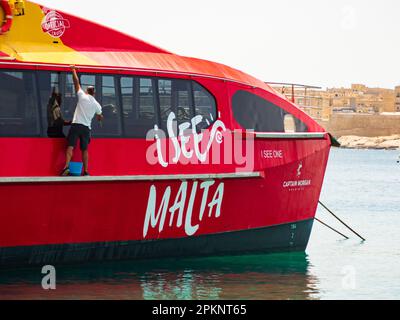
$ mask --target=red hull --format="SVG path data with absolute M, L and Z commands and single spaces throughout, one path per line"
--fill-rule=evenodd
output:
M 149 205 L 149 194 L 152 186 L 156 187 L 156 212 L 160 206 L 161 200 L 167 187 L 171 187 L 171 195 L 167 208 L 171 209 L 182 185 L 182 181 L 174 181 L 78 182 L 0 184 L 0 192 L 2 199 L 2 206 L 0 232 L 0 247 L 9 247 L 54 244 L 177 238 L 188 237 L 185 231 L 185 224 L 191 193 L 195 192 L 190 222 L 191 226 L 199 226 L 195 236 L 202 235 L 252 229 L 300 221 L 314 218 L 322 184 L 329 151 L 329 140 L 319 140 L 275 141 L 256 141 L 256 155 L 263 149 L 273 149 L 277 147 L 287 155 L 284 162 L 273 167 L 274 161 L 260 161 L 255 171 L 263 172 L 264 177 L 215 180 L 204 201 L 204 189 L 200 189 L 201 182 L 196 181 L 197 186 L 193 192 L 194 181 L 189 181 L 186 187 L 182 226 L 177 226 L 178 215 L 177 211 L 170 227 L 170 211 L 166 215 L 166 220 L 163 230 L 159 232 L 159 223 L 155 229 L 150 227 L 145 238 L 143 233 L 146 211 Z M 36 139 L 8 140 L 0 140 L 1 150 L 7 150 L 7 144 L 12 148 L 19 144 L 32 146 L 31 153 L 24 156 L 31 159 L 29 168 L 33 170 L 46 162 L 46 158 L 34 157 L 38 153 L 51 156 L 52 152 L 44 147 L 46 140 Z M 202 203 L 210 204 L 220 184 L 224 184 L 223 196 L 219 218 L 215 217 L 218 205 L 212 208 L 209 218 L 209 207 L 204 210 L 203 220 L 199 219 Z M 109 150 L 115 157 L 118 151 L 113 141 L 100 141 L 94 141 L 91 158 L 98 159 L 104 154 L 100 150 Z M 310 180 L 311 185 L 301 186 L 287 186 L 284 182 Z M 11 167 L 11 158 L 2 157 L 0 168 Z M 301 177 L 297 178 L 297 170 L 301 161 L 303 166 Z M 126 164 L 122 159 L 116 163 Z

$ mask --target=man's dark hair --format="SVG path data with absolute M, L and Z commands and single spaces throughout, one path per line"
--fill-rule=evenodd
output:
M 90 95 L 94 96 L 95 94 L 95 88 L 93 86 L 89 86 L 87 89 L 87 93 Z

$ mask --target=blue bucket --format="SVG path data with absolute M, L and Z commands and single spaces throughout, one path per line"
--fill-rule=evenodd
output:
M 69 166 L 70 174 L 70 175 L 75 176 L 81 176 L 83 167 L 83 163 L 79 162 L 71 162 Z

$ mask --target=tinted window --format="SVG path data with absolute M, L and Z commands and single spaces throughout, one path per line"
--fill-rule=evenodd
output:
M 162 121 L 161 127 L 166 131 L 166 126 L 168 118 L 171 112 L 174 112 L 178 125 L 185 122 L 190 122 L 194 115 L 191 91 L 191 83 L 190 81 L 174 79 L 159 79 L 158 82 L 158 89 L 160 108 L 161 121 Z
M 130 137 L 145 138 L 149 130 L 154 129 L 154 126 L 158 124 L 156 114 L 155 99 L 154 80 L 147 78 L 125 77 L 121 77 L 120 81 L 123 112 L 123 123 L 126 136 Z
M 62 78 L 60 73 L 40 72 L 38 75 L 38 81 L 40 94 L 43 131 L 47 134 L 48 137 L 57 138 L 65 137 L 64 128 L 64 124 L 65 112 L 63 102 L 63 83 L 65 83 Z
M 173 111 L 172 92 L 172 80 L 168 80 L 162 79 L 164 80 L 158 80 L 158 91 L 159 97 L 160 111 L 161 119 L 164 123 L 168 118 L 169 114 Z
M 246 91 L 239 91 L 233 96 L 232 107 L 235 119 L 244 129 L 253 130 L 259 132 L 280 132 L 307 131 L 307 127 L 302 122 L 291 115 L 288 117 L 288 113 L 274 104 L 256 95 Z
M 42 125 L 45 135 L 52 138 L 60 138 L 68 135 L 69 127 L 64 125 L 64 121 L 72 121 L 77 103 L 77 99 L 71 74 L 56 72 L 41 71 L 37 73 L 40 96 L 42 115 Z M 58 99 L 56 99 L 56 95 L 60 95 Z
M 0 71 L 0 136 L 40 136 L 39 113 L 37 91 L 35 77 L 34 73 L 30 71 L 12 72 Z
M 179 80 L 173 80 L 173 88 L 174 104 L 176 107 L 176 116 L 179 124 L 186 122 L 190 122 L 194 116 L 193 109 L 192 105 L 193 105 L 192 101 L 191 92 L 191 84 L 189 81 Z
M 139 95 L 138 114 L 138 119 L 145 120 L 155 120 L 155 93 L 153 81 L 152 79 L 145 78 L 141 78 L 137 81 L 139 81 Z
M 90 86 L 96 87 L 96 76 L 94 75 L 80 75 L 80 80 L 81 86 L 84 91 Z M 72 77 L 69 73 L 68 78 L 69 76 L 72 82 Z M 74 91 L 73 82 L 72 84 L 72 88 Z
M 71 73 L 42 72 L 38 72 L 40 97 L 42 109 L 42 118 L 43 128 L 48 137 L 58 138 L 63 137 L 68 135 L 69 127 L 64 125 L 64 121 L 72 121 L 78 100 L 76 95 Z M 104 121 L 100 124 L 94 119 L 92 125 L 92 135 L 96 137 L 112 137 L 121 135 L 121 128 L 120 113 L 118 105 L 118 96 L 114 76 L 90 75 L 82 74 L 80 78 L 82 89 L 86 90 L 88 86 L 95 86 L 96 92 L 96 99 L 102 105 L 104 116 Z M 57 94 L 61 97 L 56 98 Z
M 193 81 L 178 79 L 162 79 L 145 77 L 92 74 L 79 74 L 82 89 L 86 90 L 88 86 L 95 86 L 96 100 L 101 104 L 105 119 L 101 125 L 95 119 L 92 124 L 92 134 L 96 137 L 115 137 L 124 136 L 138 138 L 145 138 L 148 132 L 157 125 L 165 130 L 169 113 L 174 112 L 178 124 L 186 122 L 190 123 L 194 116 L 201 115 L 203 120 L 197 127 L 197 132 L 210 127 L 217 118 L 217 112 L 215 99 L 206 89 Z M 39 71 L 0 71 L 0 131 L 3 136 L 43 136 L 55 138 L 65 137 L 70 132 L 66 122 L 73 120 L 74 113 L 78 102 L 71 73 L 67 72 Z
M 73 79 L 71 74 L 67 74 L 63 73 L 65 74 L 61 74 L 61 78 L 62 88 L 61 88 L 63 96 L 62 105 L 61 107 L 64 113 L 67 120 L 73 120 L 73 118 L 77 103 L 77 98 L 73 82 Z
M 121 136 L 121 130 L 120 109 L 117 94 L 116 83 L 116 79 L 112 76 L 97 76 L 97 82 L 94 78 L 89 82 L 85 82 L 89 85 L 93 85 L 90 83 L 96 83 L 99 85 L 95 87 L 96 93 L 96 98 L 102 107 L 102 110 L 104 118 L 102 122 L 99 122 L 95 119 L 92 124 L 92 135 L 95 137 L 106 137 Z M 84 76 L 82 76 L 82 85 L 84 82 Z
M 134 96 L 134 90 L 133 92 L 134 86 L 134 78 L 130 77 L 121 77 L 120 81 L 121 93 L 121 99 L 124 113 L 133 110 L 134 102 L 133 100 Z
M 196 115 L 200 115 L 203 116 L 203 120 L 198 126 L 198 130 L 207 129 L 212 123 L 216 121 L 217 117 L 217 113 L 216 104 L 214 97 L 204 88 L 197 83 L 193 83 L 193 90 L 195 110 Z

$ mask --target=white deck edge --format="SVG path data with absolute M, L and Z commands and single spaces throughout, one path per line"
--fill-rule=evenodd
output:
M 261 139 L 321 139 L 325 138 L 326 134 L 327 133 L 321 132 L 313 132 L 311 133 L 254 133 L 256 138 Z
M 261 172 L 246 172 L 242 173 L 238 172 L 238 173 L 208 174 L 190 174 L 168 175 L 142 175 L 120 176 L 100 176 L 78 177 L 0 177 L 0 184 L 17 184 L 50 183 L 62 183 L 85 182 L 113 182 L 136 181 L 161 181 L 182 180 L 180 181 L 189 180 L 203 180 L 226 179 L 261 178 Z

